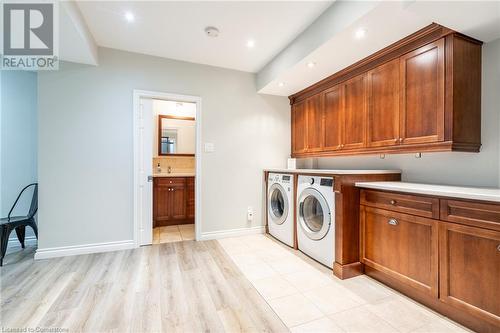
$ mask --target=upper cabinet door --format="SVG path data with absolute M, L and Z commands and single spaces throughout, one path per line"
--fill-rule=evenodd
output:
M 345 82 L 343 86 L 344 103 L 343 124 L 343 138 L 341 146 L 342 149 L 353 149 L 366 147 L 366 120 L 367 96 L 366 73 L 353 78 Z
M 292 153 L 302 153 L 306 151 L 306 141 L 307 129 L 306 106 L 306 102 L 300 102 L 292 106 Z
M 322 95 L 318 94 L 307 98 L 306 102 L 307 114 L 307 151 L 310 152 L 321 151 L 323 146 L 322 134 L 323 132 L 323 112 L 321 104 L 321 96 Z
M 323 107 L 324 117 L 323 130 L 324 150 L 335 150 L 340 149 L 342 141 L 343 113 L 343 103 L 342 84 L 329 89 L 323 93 Z
M 367 145 L 371 147 L 390 146 L 398 144 L 400 136 L 399 130 L 400 122 L 399 118 L 400 114 L 399 80 L 400 70 L 399 58 L 398 58 L 369 71 L 367 79 L 368 83 L 368 118 Z
M 400 57 L 400 82 L 401 104 L 401 124 L 400 122 L 401 137 L 400 141 L 404 144 L 428 143 L 444 141 L 444 101 L 445 75 L 444 52 L 444 38 Z

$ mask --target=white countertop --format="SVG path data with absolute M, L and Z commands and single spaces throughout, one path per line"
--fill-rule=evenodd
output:
M 161 173 L 155 173 L 154 172 L 153 177 L 193 177 L 195 176 L 195 172 L 175 172 L 171 173 L 163 172 Z
M 500 188 L 494 188 L 468 187 L 441 185 L 402 182 L 391 182 L 359 182 L 355 184 L 358 187 L 381 190 L 394 191 L 408 193 L 422 194 L 427 195 L 478 200 L 500 202 Z
M 338 169 L 334 170 L 330 169 L 265 169 L 264 171 L 272 172 L 277 173 L 294 174 L 298 173 L 315 174 L 340 174 L 338 175 L 347 174 L 384 174 L 401 173 L 401 170 L 360 170 Z

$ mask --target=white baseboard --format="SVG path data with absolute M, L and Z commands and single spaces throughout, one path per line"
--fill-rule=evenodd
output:
M 7 249 L 18 248 L 22 247 L 17 237 L 11 237 L 8 242 Z M 37 243 L 37 241 L 36 236 L 32 235 L 34 236 L 26 236 L 25 239 L 25 246 L 29 246 L 36 245 Z
M 202 232 L 200 240 L 208 240 L 224 238 L 231 237 L 235 237 L 254 234 L 261 234 L 265 233 L 265 226 L 257 226 L 253 227 L 236 229 L 207 232 Z
M 127 240 L 125 241 L 121 241 L 102 243 L 81 245 L 60 247 L 53 248 L 37 249 L 34 258 L 35 260 L 44 259 L 67 256 L 86 254 L 105 252 L 123 250 L 137 248 L 133 240 Z

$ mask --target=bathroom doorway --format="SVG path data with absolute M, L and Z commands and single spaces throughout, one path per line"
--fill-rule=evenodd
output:
M 134 91 L 134 126 L 135 132 L 134 151 L 135 161 L 134 165 L 135 185 L 134 205 L 135 211 L 135 227 L 134 238 L 137 246 L 199 239 L 200 231 L 200 174 L 201 162 L 200 157 L 201 101 L 199 97 L 139 91 Z

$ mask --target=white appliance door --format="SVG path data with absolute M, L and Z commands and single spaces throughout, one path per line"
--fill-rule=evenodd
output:
M 274 224 L 280 225 L 284 223 L 288 215 L 289 208 L 289 204 L 287 195 L 284 189 L 281 184 L 275 183 L 270 188 L 268 194 L 268 209 L 271 220 Z
M 139 188 L 139 223 L 140 227 L 139 240 L 139 245 L 148 245 L 152 244 L 153 223 L 152 210 L 152 200 L 153 184 L 152 180 L 153 138 L 153 101 L 150 99 L 140 98 L 139 130 L 139 180 L 138 184 Z
M 325 237 L 330 229 L 331 219 L 331 213 L 327 202 L 323 195 L 317 190 L 313 188 L 307 188 L 301 192 L 299 199 L 298 212 L 298 216 L 299 224 L 305 235 L 312 240 L 319 240 Z

